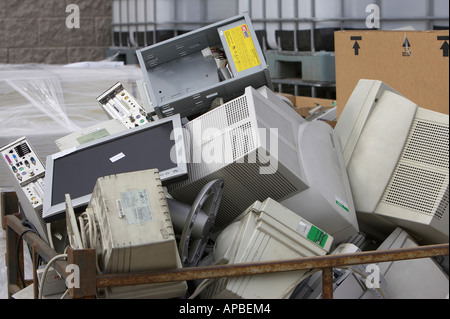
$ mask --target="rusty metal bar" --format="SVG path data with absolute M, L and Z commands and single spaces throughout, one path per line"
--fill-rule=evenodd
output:
M 170 282 L 211 278 L 234 277 L 238 276 L 311 269 L 323 269 L 323 280 L 324 298 L 332 298 L 332 274 L 333 268 L 355 265 L 434 257 L 449 255 L 449 243 L 444 244 L 432 245 L 381 251 L 370 251 L 348 254 L 319 256 L 279 261 L 272 261 L 253 263 L 209 266 L 153 272 L 110 274 L 99 274 L 90 277 L 90 285 L 87 289 L 87 296 L 91 295 L 94 289 L 108 287 Z M 21 289 L 17 282 L 10 279 L 15 277 L 17 281 L 17 269 L 15 263 L 15 246 L 14 237 L 17 241 L 18 235 L 28 229 L 22 225 L 19 219 L 13 215 L 6 216 L 7 224 L 7 238 L 9 254 L 8 259 L 8 279 L 10 296 Z M 33 255 L 38 254 L 47 262 L 58 254 L 43 240 L 33 232 L 27 232 L 23 237 L 25 241 L 33 244 Z M 63 277 L 67 278 L 66 268 L 68 261 L 56 261 L 54 267 Z M 88 258 L 83 268 L 95 270 L 95 258 Z
M 333 299 L 333 268 L 329 267 L 331 268 L 326 268 L 322 269 L 322 288 L 323 286 L 322 293 L 322 299 Z
M 79 249 L 75 250 L 69 247 L 67 252 L 68 256 L 67 261 L 69 265 L 77 265 L 78 269 L 77 270 L 73 269 L 75 273 L 73 277 L 74 281 L 79 280 L 79 282 L 71 282 L 73 287 L 69 287 L 69 292 L 70 296 L 74 299 L 91 299 L 95 298 L 96 294 L 96 276 L 97 272 L 96 267 L 96 249 Z
M 7 234 L 8 232 L 12 235 L 7 236 L 7 240 L 14 235 L 21 234 L 26 231 L 23 238 L 27 243 L 31 245 L 35 245 L 35 253 L 42 257 L 47 262 L 54 257 L 58 255 L 58 253 L 48 245 L 48 243 L 41 238 L 35 233 L 31 231 L 26 227 L 22 225 L 21 221 L 14 215 L 5 216 L 7 224 Z M 65 270 L 68 262 L 63 260 L 59 260 L 54 263 L 54 267 L 64 278 L 65 274 Z M 15 259 L 15 243 L 11 243 L 8 247 L 8 254 L 13 252 Z M 14 268 L 15 268 L 13 263 L 11 268 Z M 11 263 L 15 260 L 11 259 Z M 14 271 L 13 269 L 10 271 Z
M 38 265 L 37 263 L 38 261 L 37 247 L 36 243 L 33 243 L 32 246 L 32 253 L 33 265 L 33 269 L 37 269 Z M 38 297 L 38 283 L 37 272 L 35 271 L 33 271 L 33 289 L 34 299 L 37 299 Z
M 6 229 L 6 247 L 7 251 L 6 258 L 6 262 L 8 282 L 8 296 L 9 298 L 14 294 L 24 288 L 20 280 L 20 276 L 19 272 L 23 270 L 23 261 L 20 257 L 22 254 L 21 246 L 18 252 L 17 249 L 18 245 L 20 244 L 18 239 L 19 235 L 7 226 Z M 18 256 L 19 252 L 19 261 L 17 264 Z
M 311 257 L 289 260 L 248 263 L 225 265 L 218 265 L 190 268 L 186 268 L 166 271 L 119 274 L 103 274 L 97 276 L 97 288 L 104 287 L 135 285 L 151 283 L 156 283 L 213 278 L 230 277 L 268 273 L 322 268 L 334 268 L 362 264 L 423 258 L 441 256 L 449 254 L 449 244 L 433 245 L 390 250 L 365 252 L 337 255 L 331 255 Z

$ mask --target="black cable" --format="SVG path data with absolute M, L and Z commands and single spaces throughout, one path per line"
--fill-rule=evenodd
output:
M 25 288 L 25 283 L 22 272 L 20 268 L 19 254 L 19 250 L 21 242 L 22 239 L 25 234 L 30 231 L 36 233 L 36 231 L 32 229 L 28 229 L 24 231 L 19 235 L 19 236 L 16 247 L 16 261 L 17 269 L 19 273 L 21 282 L 23 287 Z

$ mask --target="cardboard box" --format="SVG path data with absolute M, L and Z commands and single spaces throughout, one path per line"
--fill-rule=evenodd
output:
M 309 97 L 300 96 L 296 96 L 294 106 L 295 104 L 295 109 L 302 117 L 306 118 L 310 116 L 311 115 L 309 112 L 319 106 L 322 106 L 323 110 L 328 110 L 335 106 L 336 102 L 335 100 Z
M 338 106 L 338 116 L 340 115 L 356 85 L 360 79 L 381 80 L 401 94 L 421 107 L 442 113 L 449 114 L 449 61 L 448 52 L 449 30 L 433 31 L 393 31 L 361 30 L 359 31 L 335 31 L 336 81 L 336 91 Z
M 310 111 L 318 107 L 318 106 L 322 106 L 323 110 L 328 110 L 336 106 L 336 101 L 331 99 L 327 99 L 311 97 L 299 96 L 295 96 L 291 94 L 281 93 L 276 93 L 283 96 L 291 101 L 294 106 L 295 111 L 304 118 L 308 118 L 311 114 L 310 115 Z M 334 128 L 336 124 L 336 121 L 325 121 L 329 124 Z

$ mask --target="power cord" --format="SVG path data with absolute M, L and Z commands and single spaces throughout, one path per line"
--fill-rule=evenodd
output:
M 38 299 L 42 299 L 44 286 L 47 273 L 52 264 L 59 259 L 66 258 L 67 258 L 67 254 L 64 253 L 64 254 L 57 255 L 50 260 L 45 267 L 41 277 L 41 281 L 39 286 L 39 290 Z
M 28 232 L 33 232 L 37 234 L 37 232 L 33 229 L 28 229 L 24 231 L 23 231 L 19 236 L 16 247 L 16 262 L 17 268 L 22 285 L 22 287 L 26 288 L 25 287 L 25 282 L 23 274 L 21 269 L 20 268 L 20 262 L 19 258 L 20 252 L 20 246 L 24 235 Z

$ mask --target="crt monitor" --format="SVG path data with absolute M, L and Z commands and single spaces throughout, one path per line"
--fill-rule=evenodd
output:
M 390 299 L 443 299 L 448 298 L 449 290 L 449 280 L 448 275 L 440 265 L 432 258 L 417 258 L 417 259 L 383 262 L 376 264 L 379 268 L 380 275 L 384 277 L 387 283 L 385 291 Z M 376 251 L 383 251 L 397 249 L 418 247 L 419 245 L 407 231 L 398 226 L 381 244 Z
M 382 240 L 398 226 L 405 228 L 421 243 L 448 243 L 449 231 L 449 116 L 420 107 L 381 81 L 364 79 L 359 81 L 338 120 L 335 130 L 340 140 L 347 169 L 356 211 L 362 231 Z
M 222 230 L 251 205 L 256 201 L 263 201 L 270 197 L 322 229 L 334 237 L 336 244 L 359 232 L 348 178 L 339 142 L 330 125 L 321 121 L 308 122 L 267 87 L 256 89 L 248 86 L 243 95 L 216 108 L 184 125 L 186 139 L 189 143 L 186 149 L 188 161 L 188 179 L 168 186 L 169 193 L 177 200 L 189 204 L 194 201 L 202 186 L 212 180 L 219 178 L 224 180 L 224 187 L 221 202 L 215 221 L 215 230 Z
M 186 159 L 183 133 L 180 115 L 176 115 L 164 119 L 102 138 L 86 144 L 48 156 L 46 163 L 45 192 L 43 216 L 44 220 L 48 222 L 64 216 L 65 206 L 65 194 L 70 194 L 74 208 L 85 206 L 89 201 L 96 182 L 98 178 L 109 175 L 156 168 L 160 173 L 161 181 L 165 185 L 187 177 Z
M 98 269 L 105 274 L 124 273 L 148 271 L 162 271 L 182 268 L 181 260 L 177 247 L 176 237 L 163 187 L 157 169 L 144 170 L 106 176 L 98 179 L 93 190 L 91 198 L 86 210 L 94 216 L 99 235 L 98 241 L 95 247 L 98 255 Z M 97 297 L 102 298 L 115 299 L 158 298 L 171 298 L 184 296 L 188 284 L 184 281 L 97 288 Z M 90 238 L 87 233 L 85 237 Z
M 303 257 L 324 256 L 329 252 L 334 238 L 308 221 L 272 199 L 268 198 L 263 202 L 257 201 L 252 205 L 231 224 L 224 229 L 216 240 L 213 253 L 213 263 L 218 264 L 226 264 L 253 263 L 266 261 L 294 259 Z M 201 296 L 205 298 L 222 299 L 233 299 L 237 298 L 244 299 L 271 299 L 288 298 L 298 283 L 310 276 L 307 270 L 299 270 L 297 271 L 256 275 L 231 278 L 222 278 L 212 283 L 206 288 Z

